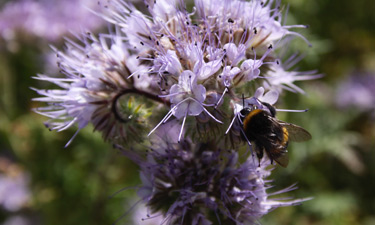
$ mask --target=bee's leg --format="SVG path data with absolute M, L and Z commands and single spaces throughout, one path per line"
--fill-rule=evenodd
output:
M 251 143 L 247 137 L 243 129 L 241 128 L 242 137 L 245 139 L 248 144 L 249 148 L 250 146 L 251 155 L 254 156 L 253 151 L 253 147 Z
M 274 165 L 274 162 L 273 164 L 275 156 L 270 153 L 272 151 L 266 150 L 267 155 L 270 160 L 270 164 L 273 165 Z
M 259 168 L 260 166 L 261 160 L 263 157 L 263 149 L 256 148 L 256 152 L 259 163 Z
M 244 137 L 250 147 L 251 145 L 252 147 L 251 143 L 247 137 L 243 129 L 241 128 L 242 137 Z

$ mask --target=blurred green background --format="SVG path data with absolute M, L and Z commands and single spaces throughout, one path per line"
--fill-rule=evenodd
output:
M 357 1 L 345 0 L 337 1 L 317 0 L 313 1 L 293 0 L 283 0 L 290 6 L 287 24 L 310 24 L 310 29 L 298 30 L 314 45 L 310 49 L 303 40 L 296 38 L 290 47 L 307 55 L 297 66 L 300 71 L 316 69 L 326 76 L 318 80 L 296 83 L 306 91 L 306 95 L 285 92 L 279 108 L 309 109 L 308 113 L 279 113 L 280 119 L 303 126 L 312 133 L 313 139 L 306 143 L 290 144 L 290 164 L 287 169 L 277 168 L 272 176 L 277 190 L 296 182 L 300 188 L 287 195 L 301 198 L 310 196 L 315 198 L 297 207 L 278 208 L 260 220 L 262 224 L 300 224 L 304 225 L 359 224 L 370 225 L 375 223 L 375 56 L 375 2 L 361 0 Z M 51 132 L 43 126 L 45 119 L 30 110 L 39 105 L 30 99 L 37 96 L 29 87 L 43 88 L 47 84 L 31 79 L 37 74 L 52 70 L 45 60 L 50 50 L 49 43 L 59 47 L 63 45 L 62 37 L 47 41 L 21 29 L 13 33 L 0 33 L 0 194 L 15 200 L 20 199 L 20 205 L 4 207 L 6 200 L 0 198 L 0 222 L 7 225 L 46 224 L 60 225 L 81 224 L 112 224 L 118 219 L 138 200 L 133 187 L 140 184 L 137 167 L 101 139 L 101 134 L 92 132 L 92 127 L 84 128 L 68 148 L 63 147 L 76 131 L 72 129 L 59 133 Z M 16 187 L 5 190 L 1 187 L 6 177 L 19 178 L 22 188 Z M 118 224 L 131 224 L 132 215 L 128 214 Z M 126 186 L 131 188 L 109 197 Z M 6 5 L 4 0 L 0 7 Z M 354 85 L 361 81 L 361 85 Z

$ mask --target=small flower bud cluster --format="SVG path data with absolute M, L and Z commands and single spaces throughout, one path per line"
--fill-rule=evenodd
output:
M 265 178 L 269 176 L 269 160 L 256 158 L 254 154 L 244 154 L 248 159 L 239 160 L 239 151 L 252 146 L 251 140 L 245 137 L 242 110 L 247 108 L 265 111 L 270 117 L 275 117 L 275 105 L 281 92 L 285 90 L 304 94 L 302 89 L 295 85 L 294 81 L 315 79 L 321 76 L 314 71 L 289 71 L 302 58 L 296 54 L 284 61 L 277 54 L 293 36 L 301 38 L 309 44 L 307 40 L 293 29 L 307 27 L 302 25 L 287 26 L 282 24 L 283 10 L 278 1 L 196 0 L 190 12 L 181 0 L 144 0 L 149 14 L 143 13 L 131 4 L 121 0 L 98 1 L 104 11 L 100 16 L 113 25 L 114 30 L 108 34 L 93 35 L 89 32 L 79 36 L 80 44 L 68 39 L 64 52 L 55 49 L 63 78 L 40 75 L 36 78 L 56 84 L 60 88 L 52 90 L 36 90 L 42 97 L 34 100 L 47 102 L 48 106 L 36 109 L 36 111 L 51 118 L 46 124 L 51 129 L 62 131 L 77 123 L 78 131 L 90 123 L 103 134 L 104 139 L 113 143 L 140 166 L 143 185 L 138 193 L 152 213 L 160 213 L 168 224 L 251 224 L 275 207 L 292 205 L 303 200 L 284 202 L 269 199 L 266 190 L 269 186 Z M 139 143 L 153 146 L 145 159 L 141 157 L 142 149 L 133 150 Z M 287 132 L 281 145 L 287 147 Z M 153 140 L 153 136 L 160 137 L 158 141 Z

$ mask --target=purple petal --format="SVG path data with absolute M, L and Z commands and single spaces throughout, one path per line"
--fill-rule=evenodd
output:
M 276 103 L 278 99 L 279 95 L 279 92 L 275 91 L 276 90 L 272 90 L 268 92 L 262 97 L 258 99 L 262 100 L 260 101 L 266 102 L 272 105 Z

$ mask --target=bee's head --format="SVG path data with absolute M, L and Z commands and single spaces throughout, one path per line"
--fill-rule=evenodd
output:
M 266 112 L 271 116 L 274 117 L 276 116 L 276 112 L 275 108 L 271 105 L 267 103 L 263 102 L 262 101 L 260 106 L 254 105 L 249 105 L 249 107 L 245 107 L 240 111 L 240 115 L 241 117 L 245 117 L 252 111 L 256 109 L 260 109 Z
M 257 109 L 259 108 L 255 105 L 251 105 L 248 107 L 244 107 L 240 112 L 240 116 L 242 117 L 246 117 L 246 115 L 247 115 L 252 111 L 256 109 Z
M 247 108 L 243 108 L 240 112 L 240 116 L 242 117 L 246 117 L 246 115 L 250 113 L 252 111 L 251 108 L 245 107 Z
M 260 101 L 258 98 L 253 97 L 245 101 L 244 95 L 242 95 L 242 108 L 239 114 L 240 117 L 243 118 L 247 116 L 250 112 L 254 110 L 259 109 L 264 111 L 272 117 L 275 117 L 276 115 L 276 109 L 270 104 L 269 103 Z

